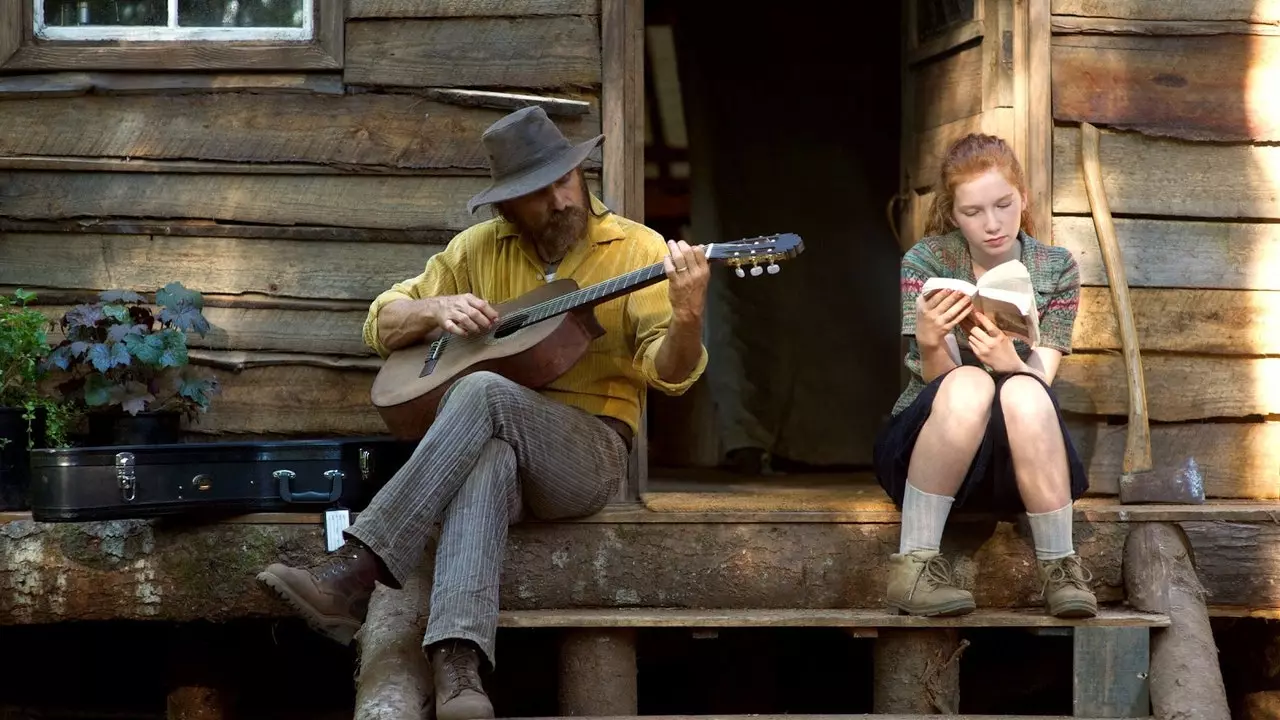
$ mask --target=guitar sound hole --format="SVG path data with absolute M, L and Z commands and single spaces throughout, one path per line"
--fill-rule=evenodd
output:
M 498 328 L 493 331 L 493 337 L 500 340 L 513 334 L 524 327 L 524 316 L 514 316 L 512 317 L 500 320 Z

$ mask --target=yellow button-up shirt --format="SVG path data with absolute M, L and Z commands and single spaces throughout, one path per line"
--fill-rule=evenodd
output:
M 672 315 L 666 283 L 661 281 L 594 306 L 597 319 L 606 332 L 590 344 L 587 354 L 570 371 L 540 390 L 544 395 L 593 414 L 614 417 L 638 432 L 642 398 L 646 384 L 672 396 L 684 393 L 704 372 L 708 357 L 704 344 L 697 366 L 687 379 L 677 383 L 664 382 L 656 372 L 655 361 Z M 494 305 L 514 299 L 547 283 L 545 270 L 531 241 L 521 236 L 515 225 L 496 217 L 468 228 L 453 238 L 445 249 L 429 258 L 422 274 L 396 284 L 373 300 L 363 327 L 364 342 L 385 358 L 390 352 L 378 339 L 378 314 L 382 307 L 395 300 L 472 293 Z M 555 271 L 555 278 L 572 278 L 583 288 L 662 261 L 669 252 L 662 236 L 648 227 L 614 214 L 593 194 L 586 241 L 573 246 Z

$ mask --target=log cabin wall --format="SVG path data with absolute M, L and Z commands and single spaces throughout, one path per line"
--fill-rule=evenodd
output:
M 532 94 L 577 102 L 549 103 L 549 110 L 572 141 L 602 132 L 601 0 L 551 0 L 523 3 L 452 0 L 320 0 L 330 54 L 299 72 L 250 73 L 229 68 L 224 55 L 184 51 L 179 41 L 170 49 L 174 70 L 128 73 L 129 60 L 98 59 L 113 71 L 71 70 L 64 64 L 75 52 L 22 48 L 4 66 L 0 87 L 0 286 L 36 289 L 51 316 L 107 287 L 149 292 L 175 280 L 204 293 L 212 334 L 191 337 L 193 362 L 214 367 L 223 390 L 191 432 L 321 436 L 386 432 L 367 395 L 379 361 L 360 339 L 368 301 L 394 282 L 416 275 L 455 233 L 489 214 L 467 215 L 465 201 L 489 183 L 479 136 L 484 128 L 514 107 L 483 107 L 461 90 Z M 12 52 L 13 18 L 0 19 L 0 51 Z M 600 191 L 601 152 L 587 162 L 592 185 Z
M 1073 422 L 1097 492 L 1115 493 L 1123 459 L 1127 390 L 1119 337 L 1081 172 L 1079 122 L 1088 122 L 1103 129 L 1100 151 L 1103 177 L 1131 288 L 1152 421 L 1152 458 L 1157 472 L 1173 472 L 1192 457 L 1203 471 L 1208 496 L 1228 498 L 1275 498 L 1280 496 L 1280 358 L 1280 157 L 1280 106 L 1276 93 L 1280 83 L 1280 3 L 1261 0 L 1052 0 L 1053 240 L 1077 254 L 1085 287 L 1074 340 L 1077 354 L 1063 362 L 1058 385 L 1063 408 L 1077 415 Z M 1122 424 L 1104 425 L 1107 416 Z

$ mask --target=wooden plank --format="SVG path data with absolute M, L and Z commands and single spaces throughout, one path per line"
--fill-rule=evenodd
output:
M 909 64 L 919 63 L 957 48 L 967 45 L 983 38 L 986 32 L 986 27 L 982 19 L 976 19 L 955 26 L 943 33 L 927 40 L 915 48 L 908 51 Z
M 1051 75 L 1052 71 L 1051 50 L 1051 34 L 1048 26 L 1049 0 L 1028 0 L 1028 55 L 1026 72 L 1028 76 L 1028 149 L 1023 166 L 1027 176 L 1031 214 L 1038 241 L 1050 244 L 1057 244 L 1052 225 L 1052 135 L 1053 131 Z
M 595 87 L 601 83 L 601 39 L 597 18 L 578 16 L 520 18 L 464 18 L 444 20 L 363 20 L 348 23 L 345 81 L 350 84 L 412 87 L 529 88 Z
M 1104 181 L 1112 209 L 1116 214 L 1222 218 L 1280 219 L 1280 145 L 1222 145 L 1180 142 L 1128 133 L 1103 132 L 1100 151 Z M 1087 214 L 1089 210 L 1079 164 L 1079 130 L 1071 127 L 1057 127 L 1054 132 L 1054 213 Z
M 1254 35 L 1271 36 L 1280 35 L 1280 26 L 1229 20 L 1208 21 L 1164 20 L 1137 20 L 1053 15 L 1051 22 L 1052 32 L 1057 35 L 1081 34 L 1110 35 L 1171 36 L 1202 35 Z
M 438 246 L 379 243 L 321 243 L 297 241 L 214 238 L 179 238 L 85 234 L 68 243 L 63 236 L 10 234 L 0 240 L 0 284 L 28 287 L 119 288 L 151 293 L 173 280 L 204 293 L 259 293 L 268 295 L 368 301 L 396 282 L 420 273 L 430 255 L 442 249 Z
M 917 153 L 911 179 L 915 189 L 922 190 L 934 185 L 940 181 L 940 170 L 942 159 L 952 144 L 968 133 L 982 131 L 984 115 L 980 114 L 962 119 L 916 134 Z
M 330 356 L 348 356 L 371 357 L 375 352 L 363 343 L 362 332 L 367 308 L 338 311 L 326 310 L 213 307 L 206 305 L 203 311 L 212 328 L 205 336 L 190 334 L 187 342 L 189 347 L 217 351 L 263 351 L 277 353 L 312 353 Z M 70 309 L 70 305 L 37 305 L 39 310 L 55 321 Z M 48 334 L 51 343 L 62 341 L 62 332 L 56 328 Z
M 121 218 L 83 219 L 56 221 L 13 220 L 0 218 L 0 233 L 35 233 L 133 235 L 143 235 L 278 239 L 288 240 L 358 242 L 385 242 L 445 245 L 457 234 L 451 230 L 354 228 L 310 226 L 274 226 L 243 224 L 224 224 L 203 220 L 154 220 Z M 588 177 L 589 185 L 599 184 Z M 69 242 L 66 237 L 55 242 Z
M 488 161 L 480 141 L 481 133 L 507 111 L 442 103 L 408 95 L 366 93 L 335 98 L 316 95 L 267 95 L 251 93 L 168 96 L 86 97 L 75 100 L 75 113 L 60 99 L 15 100 L 4 104 L 9 131 L 0 131 L 0 155 L 173 160 L 210 160 L 271 165 L 281 163 L 312 163 L 349 170 L 367 166 L 431 170 L 448 169 L 488 170 Z M 558 120 L 558 124 L 571 141 L 582 141 L 601 133 L 598 113 Z
M 386 434 L 386 427 L 368 398 L 375 372 L 365 369 L 347 369 L 325 368 L 306 365 L 270 365 L 250 368 L 239 372 L 217 369 L 208 369 L 219 380 L 221 391 L 211 399 L 210 410 L 184 429 L 190 432 L 233 435 L 240 434 L 269 434 L 317 436 Z
M 1073 714 L 1078 717 L 1093 717 L 1106 718 L 1146 716 L 1150 711 L 1150 694 L 1148 680 L 1150 665 L 1150 629 L 1142 627 L 1101 627 L 1091 622 L 1082 624 L 1073 631 Z
M 0 171 L 0 202 L 9 218 L 40 220 L 113 217 L 194 218 L 247 223 L 325 225 L 380 228 L 422 228 L 462 230 L 485 217 L 466 213 L 466 201 L 490 183 L 486 176 L 343 176 L 150 174 L 146 173 L 66 173 L 35 171 Z
M 1271 142 L 1280 139 L 1280 115 L 1274 112 L 1273 88 L 1280 82 L 1280 37 L 1238 36 L 1189 37 L 1120 37 L 1072 35 L 1055 37 L 1052 46 L 1053 114 L 1061 122 L 1086 122 L 1161 136 L 1197 141 Z
M 1052 13 L 1056 15 L 1067 15 L 1152 20 L 1239 20 L 1258 23 L 1280 23 L 1280 0 L 1185 0 L 1181 2 L 1171 3 L 1166 0 L 1052 0 Z
M 1280 293 L 1219 290 L 1133 288 L 1130 293 L 1142 351 L 1221 354 L 1226 355 L 1280 355 Z M 1102 288 L 1086 287 L 1081 290 L 1081 302 L 1073 335 L 1073 348 L 1077 351 L 1118 350 L 1120 345 L 1114 310 L 1108 294 Z
M 1203 477 L 1206 497 L 1263 500 L 1280 500 L 1280 422 L 1202 422 L 1151 425 L 1153 473 L 1171 476 L 1183 470 L 1189 460 L 1193 460 Z M 1090 476 L 1090 493 L 1118 494 L 1125 440 L 1125 426 L 1101 423 L 1085 418 L 1069 418 L 1069 432 Z M 1245 511 L 1232 505 L 1207 505 L 1202 508 L 1236 513 Z M 1263 515 L 1270 512 L 1270 508 L 1261 508 Z M 1180 519 L 1210 519 L 1184 516 Z M 1108 507 L 1099 512 L 1110 513 L 1112 508 Z M 1093 515 L 1099 520 L 1107 515 Z
M 1232 290 L 1280 290 L 1280 278 L 1270 270 L 1280 258 L 1280 227 L 1272 223 L 1248 223 L 1137 219 L 1115 219 L 1116 233 L 1124 255 L 1125 269 L 1130 287 L 1196 288 Z M 1096 230 L 1090 217 L 1054 217 L 1054 233 L 1059 245 L 1069 248 L 1078 261 L 1082 285 L 1105 287 L 1107 282 L 1099 250 Z M 1108 184 L 1109 199 L 1116 196 Z
M 349 0 L 348 18 L 410 18 L 455 17 L 544 16 L 551 15 L 595 15 L 600 13 L 600 0 L 536 0 L 529 2 L 514 3 L 507 0 Z
M 80 42 L 49 42 L 22 45 L 4 65 L 6 71 L 22 70 L 40 72 L 58 70 L 136 71 L 154 70 L 177 71 L 243 70 L 253 68 L 268 71 L 340 70 L 343 64 L 318 43 L 308 44 L 254 43 L 234 44 L 217 41 L 179 42 L 143 42 L 124 44 L 88 44 Z
M 1216 356 L 1177 356 L 1152 354 L 1143 359 L 1149 413 L 1152 421 L 1168 422 L 1214 418 L 1237 418 L 1256 415 L 1266 416 L 1280 413 L 1280 357 L 1240 358 Z M 1063 410 L 1086 415 L 1127 415 L 1127 385 L 1122 357 L 1112 354 L 1074 354 L 1064 359 L 1054 384 Z
M 802 609 L 773 609 L 739 610 L 666 608 L 620 608 L 616 609 L 557 609 L 510 611 L 500 613 L 499 626 L 514 628 L 655 627 L 829 627 L 856 628 L 973 627 L 1069 627 L 1081 625 L 1083 621 L 1057 618 L 1036 610 L 998 609 L 981 608 L 966 616 L 954 617 L 916 617 L 880 609 L 865 608 L 808 610 Z M 1102 608 L 1097 617 L 1089 620 L 1087 625 L 1099 627 L 1147 628 L 1168 626 L 1168 616 L 1149 613 L 1140 613 L 1121 608 Z
M 92 93 L 118 95 L 163 93 L 169 95 L 188 93 L 222 93 L 257 92 L 277 94 L 294 93 L 329 95 L 344 95 L 341 74 L 244 74 L 222 73 L 214 74 L 66 72 L 15 76 L 0 78 L 0 98 L 15 99 L 30 97 L 69 97 Z
M 453 104 L 474 107 L 494 108 L 509 111 L 533 105 L 540 106 L 550 117 L 588 115 L 597 104 L 589 100 L 584 100 L 517 93 L 446 88 L 426 88 L 421 91 L 424 96 Z M 599 122 L 597 117 L 594 127 L 599 129 Z
M 914 93 L 916 110 L 914 128 L 918 131 L 923 131 L 980 113 L 983 109 L 983 69 L 984 47 L 976 46 L 917 66 Z

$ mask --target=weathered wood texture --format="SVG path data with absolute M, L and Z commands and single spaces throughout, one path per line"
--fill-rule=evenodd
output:
M 0 97 L 7 99 L 76 97 L 91 93 L 107 95 L 147 95 L 161 92 L 169 96 L 193 93 L 225 93 L 260 92 L 274 95 L 297 93 L 341 96 L 344 92 L 341 74 L 246 74 L 226 73 L 206 74 L 184 73 L 121 73 L 66 72 L 22 75 L 0 78 Z
M 1219 356 L 1152 355 L 1143 358 L 1150 416 L 1152 421 L 1159 422 L 1280 414 L 1280 358 L 1238 358 Z M 1064 359 L 1054 385 L 1064 410 L 1076 413 L 1123 416 L 1127 414 L 1127 388 L 1123 361 L 1118 355 L 1076 354 Z
M 1073 631 L 1073 712 L 1078 717 L 1118 718 L 1123 717 L 1145 717 L 1151 708 L 1148 684 L 1150 630 L 1146 628 L 1106 628 L 1084 623 Z
M 1280 354 L 1280 293 L 1221 290 L 1161 289 L 1134 288 L 1131 292 L 1139 339 L 1143 351 L 1245 355 Z M 1073 348 L 1078 351 L 1117 350 L 1120 345 L 1114 314 L 1105 289 L 1085 286 L 1081 293 L 1081 302 L 1073 337 Z
M 898 526 L 833 524 L 565 523 L 515 525 L 503 571 L 502 605 L 505 609 L 643 607 L 707 607 L 731 609 L 883 607 L 883 578 L 888 569 L 888 547 L 897 547 Z M 321 525 L 207 524 L 195 527 L 164 526 L 137 521 L 50 525 L 19 521 L 0 526 L 0 624 L 112 618 L 217 621 L 239 616 L 288 616 L 287 607 L 257 585 L 254 575 L 271 562 L 306 563 L 325 554 Z M 1031 540 L 1008 523 L 949 534 L 943 546 L 957 564 L 957 574 L 983 607 L 1039 607 L 1041 583 L 1034 568 Z M 1120 554 L 1126 529 L 1123 524 L 1080 522 L 1075 527 L 1076 548 L 1095 573 L 1094 589 L 1103 603 L 1121 600 Z M 1277 591 L 1264 587 L 1267 575 L 1230 576 L 1243 596 Z M 1239 566 L 1222 569 L 1233 574 Z
M 206 238 L 84 234 L 80 235 L 12 234 L 0 238 L 0 284 L 30 287 L 119 288 L 151 293 L 173 280 L 204 293 L 258 293 L 285 297 L 370 300 L 392 284 L 421 272 L 430 256 L 439 251 L 441 246 L 391 243 L 312 242 L 231 238 Z
M 187 428 L 194 433 L 308 435 L 312 436 L 384 434 L 388 431 L 370 402 L 369 395 L 375 373 L 365 369 L 339 369 L 289 364 L 250 367 L 238 372 L 216 369 L 209 370 L 219 379 L 221 393 L 214 397 L 209 411 Z
M 1151 138 L 1129 132 L 1103 132 L 1100 150 L 1103 177 L 1114 214 L 1215 218 L 1280 219 L 1280 145 L 1223 145 L 1183 142 L 1161 138 Z M 1089 211 L 1080 169 L 1079 130 L 1071 127 L 1058 127 L 1054 134 L 1054 213 L 1086 215 Z
M 578 628 L 564 631 L 560 637 L 558 698 L 560 715 L 567 717 L 634 717 L 638 711 L 638 683 L 635 630 L 628 628 Z
M 1204 478 L 1206 496 L 1212 498 L 1280 499 L 1280 422 L 1207 422 L 1200 423 L 1156 424 L 1151 427 L 1153 472 L 1160 475 L 1170 475 L 1181 470 L 1189 460 L 1194 460 Z M 1068 420 L 1070 433 L 1088 471 L 1093 494 L 1118 494 L 1125 438 L 1125 427 L 1072 418 Z
M 464 18 L 437 20 L 362 20 L 347 23 L 347 59 L 344 79 L 349 84 L 412 87 L 455 87 L 590 88 L 600 85 L 602 72 L 599 18 L 587 16 L 560 16 L 552 17 L 496 18 Z
M 922 131 L 981 113 L 983 109 L 983 69 L 984 47 L 974 46 L 921 65 L 914 70 L 917 74 L 914 82 L 915 104 L 915 130 Z
M 85 97 L 69 102 L 64 99 L 17 100 L 3 104 L 6 116 L 19 132 L 0 133 L 0 155 L 222 161 L 252 163 L 311 163 L 377 172 L 377 168 L 488 170 L 488 162 L 479 139 L 483 130 L 508 112 L 436 102 L 411 95 L 359 94 L 337 98 L 318 95 L 285 95 L 246 93 Z M 590 97 L 592 113 L 579 118 L 558 118 L 556 122 L 572 141 L 582 141 L 601 133 L 598 103 Z
M 12 171 L 0 173 L 0 202 L 8 217 L 22 219 L 56 219 L 113 217 L 192 218 L 251 223 L 327 225 L 351 227 L 394 228 L 416 227 L 459 230 L 486 216 L 466 213 L 466 201 L 489 184 L 487 176 L 346 176 L 240 175 L 140 173 L 74 173 Z
M 531 2 L 511 2 L 507 0 L 468 0 L 460 3 L 456 0 L 348 0 L 347 18 L 408 18 L 463 17 L 535 16 L 550 15 L 597 15 L 600 10 L 600 0 L 535 0 Z
M 1129 603 L 1143 611 L 1167 613 L 1172 626 L 1153 635 L 1150 668 L 1150 689 L 1151 709 L 1156 717 L 1167 718 L 1179 717 L 1209 720 L 1230 720 L 1231 716 L 1212 629 L 1206 606 L 1206 592 L 1196 571 L 1207 572 L 1203 558 L 1196 562 L 1201 548 L 1190 541 L 1178 526 L 1159 523 L 1146 523 L 1134 529 L 1127 540 L 1124 553 L 1124 577 Z
M 1280 0 L 1192 0 L 1172 3 L 1165 0 L 1052 0 L 1051 9 L 1053 14 L 1132 19 L 1161 20 L 1235 20 L 1262 23 L 1280 23 Z
M 355 720 L 415 720 L 424 716 L 424 711 L 433 701 L 432 669 L 421 647 L 432 583 L 430 564 L 424 561 L 423 569 L 406 580 L 401 590 L 394 590 L 379 584 L 370 599 L 367 619 L 354 637 L 357 654 L 357 672 L 355 680 Z
M 1053 117 L 1060 122 L 1083 122 L 1196 141 L 1274 141 L 1280 138 L 1280 113 L 1276 112 L 1274 89 L 1280 80 L 1280 37 L 1227 35 L 1207 37 L 1119 37 L 1067 35 L 1053 38 Z
M 675 609 L 619 608 L 615 609 L 581 609 L 507 610 L 499 618 L 499 626 L 511 628 L 593 628 L 616 627 L 645 628 L 675 627 L 700 628 L 793 627 L 835 627 L 853 629 L 885 628 L 988 627 L 1073 627 L 1079 620 L 1052 617 L 1039 609 L 1001 609 L 981 608 L 962 616 L 914 616 L 883 608 L 810 610 L 787 609 L 771 610 Z M 1104 608 L 1088 624 L 1100 627 L 1167 627 L 1167 617 L 1122 609 Z
M 882 630 L 875 641 L 873 662 L 874 666 L 873 709 L 875 713 L 930 714 L 955 715 L 960 705 L 960 656 L 968 642 L 962 643 L 957 629 L 936 629 Z

